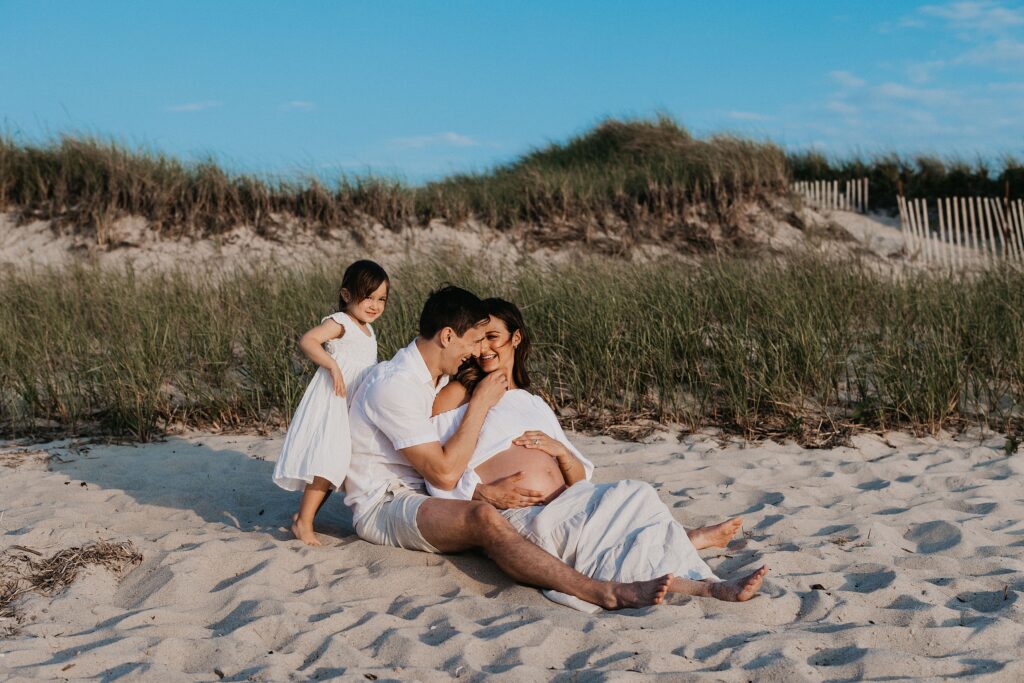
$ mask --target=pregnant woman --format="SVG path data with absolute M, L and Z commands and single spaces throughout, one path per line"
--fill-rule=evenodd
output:
M 767 570 L 765 566 L 740 579 L 720 581 L 696 552 L 701 548 L 726 545 L 741 525 L 740 518 L 687 532 L 673 517 L 649 483 L 630 480 L 596 485 L 589 481 L 594 467 L 567 439 L 550 407 L 539 397 L 525 390 L 530 384 L 527 363 L 530 339 L 517 306 L 501 299 L 487 299 L 490 318 L 480 359 L 472 361 L 439 393 L 434 405 L 434 420 L 442 444 L 456 431 L 476 383 L 487 373 L 502 372 L 508 376 L 510 390 L 488 414 L 466 472 L 454 490 L 446 491 L 427 486 L 432 495 L 461 499 L 477 498 L 493 503 L 521 534 L 586 575 L 603 580 L 635 581 L 672 573 L 669 591 L 730 601 L 748 601 L 759 589 Z M 545 590 L 546 597 L 584 611 L 596 611 L 597 607 L 560 593 Z M 515 494 L 507 494 L 511 481 L 515 483 Z

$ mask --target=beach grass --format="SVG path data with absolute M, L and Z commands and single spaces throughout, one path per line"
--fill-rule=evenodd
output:
M 970 160 L 954 155 L 946 157 L 932 154 L 904 155 L 886 151 L 873 155 L 853 155 L 842 157 L 830 157 L 815 151 L 789 153 L 787 160 L 794 180 L 845 180 L 869 178 L 869 209 L 897 213 L 897 197 L 902 194 L 909 198 L 970 197 L 977 196 L 1003 198 L 1010 200 L 1024 198 L 1024 163 L 1010 155 L 996 161 L 979 158 Z
M 462 174 L 414 187 L 395 180 L 372 177 L 343 177 L 329 183 L 315 177 L 298 180 L 230 173 L 211 159 L 190 164 L 161 153 L 94 138 L 66 136 L 39 145 L 0 136 L 0 209 L 16 210 L 23 220 L 46 219 L 72 230 L 94 235 L 100 245 L 112 242 L 111 227 L 118 219 L 130 216 L 144 218 L 151 229 L 167 237 L 218 235 L 244 224 L 268 235 L 298 226 L 310 230 L 353 229 L 373 221 L 395 230 L 437 219 L 456 225 L 474 218 L 500 228 L 560 223 L 559 236 L 586 239 L 592 229 L 663 238 L 666 231 L 686 231 L 685 223 L 726 221 L 736 206 L 789 191 L 785 154 L 776 145 L 723 136 L 698 139 L 677 123 L 664 117 L 651 121 L 607 121 L 568 141 L 532 151 L 512 162 L 480 173 Z
M 628 264 L 607 257 L 555 267 L 530 264 L 504 270 L 466 258 L 436 257 L 408 263 L 393 272 L 394 291 L 378 329 L 382 359 L 414 337 L 421 302 L 441 282 L 457 282 L 483 295 L 501 295 L 521 305 L 535 342 L 535 387 L 558 408 L 569 426 L 602 428 L 643 418 L 680 422 L 692 429 L 710 425 L 751 436 L 782 433 L 811 443 L 828 441 L 860 428 L 932 430 L 975 423 L 1009 431 L 1018 429 L 1024 386 L 1024 273 L 992 269 L 967 280 L 939 274 L 904 272 L 898 279 L 852 262 L 838 263 L 811 256 L 777 260 L 710 259 L 698 266 L 675 263 Z M 9 270 L 0 274 L 0 422 L 4 436 L 103 433 L 147 440 L 172 427 L 271 428 L 286 424 L 314 369 L 295 348 L 299 335 L 333 310 L 340 271 L 334 263 L 297 270 L 263 267 L 223 272 L 167 272 L 145 275 L 79 264 L 65 269 Z

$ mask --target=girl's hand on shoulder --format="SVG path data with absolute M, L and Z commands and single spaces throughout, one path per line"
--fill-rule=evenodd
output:
M 336 395 L 342 397 L 346 397 L 347 389 L 344 380 L 342 371 L 339 365 L 336 362 L 330 371 L 333 382 L 333 390 Z
M 521 446 L 531 449 L 535 449 L 557 458 L 569 455 L 568 451 L 562 443 L 554 439 L 545 433 L 537 430 L 529 430 L 513 441 L 513 445 Z

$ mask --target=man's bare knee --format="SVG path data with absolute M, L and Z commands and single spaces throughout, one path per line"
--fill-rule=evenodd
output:
M 468 522 L 474 529 L 484 531 L 492 531 L 496 529 L 506 529 L 510 528 L 510 524 L 505 519 L 495 508 L 488 504 L 476 501 L 468 514 Z

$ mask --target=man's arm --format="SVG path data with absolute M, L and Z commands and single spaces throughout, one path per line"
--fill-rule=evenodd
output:
M 482 425 L 490 406 L 486 406 L 481 402 L 471 401 L 456 432 L 443 446 L 437 441 L 415 445 L 399 450 L 402 454 L 424 479 L 436 488 L 449 491 L 456 487 L 474 452 Z
M 460 425 L 455 433 L 443 446 L 437 441 L 413 445 L 399 450 L 424 479 L 437 489 L 448 490 L 455 488 L 466 469 L 476 447 L 482 425 L 489 409 L 501 399 L 507 389 L 507 377 L 502 373 L 491 373 L 479 383 L 470 400 Z

